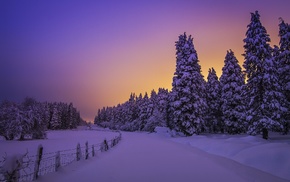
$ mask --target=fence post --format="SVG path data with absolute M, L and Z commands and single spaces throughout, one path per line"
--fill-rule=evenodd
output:
M 111 148 L 113 148 L 116 144 L 116 138 L 113 138 L 111 141 Z
M 102 144 L 101 147 L 101 152 L 107 151 L 109 148 L 107 140 L 105 139 Z
M 81 158 L 81 150 L 79 142 L 77 145 L 76 152 L 76 158 L 78 162 Z
M 89 156 L 88 147 L 88 141 L 86 141 L 85 146 L 85 159 L 87 160 Z
M 55 171 L 58 171 L 58 169 L 60 166 L 60 151 L 58 151 L 56 152 L 55 163 Z
M 92 155 L 94 158 L 95 154 L 94 145 L 92 145 Z
M 38 174 L 40 166 L 40 163 L 42 158 L 43 150 L 43 146 L 40 144 L 38 147 L 38 148 L 35 164 L 35 169 L 34 173 L 33 180 L 36 180 L 38 178 Z
M 108 151 L 109 149 L 109 145 L 107 140 L 104 141 L 105 145 L 105 151 Z

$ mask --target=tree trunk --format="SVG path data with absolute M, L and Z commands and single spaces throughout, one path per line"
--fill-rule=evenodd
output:
M 267 128 L 263 128 L 262 131 L 263 135 L 263 139 L 266 139 L 267 141 L 268 137 L 268 129 Z

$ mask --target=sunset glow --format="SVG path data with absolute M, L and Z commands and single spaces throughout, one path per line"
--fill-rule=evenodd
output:
M 279 43 L 278 31 L 279 17 L 290 23 L 290 1 L 286 0 L 207 0 L 133 1 L 42 1 L 32 0 L 26 1 L 0 1 L 0 86 L 0 101 L 6 99 L 21 102 L 26 95 L 40 101 L 72 102 L 80 111 L 82 116 L 85 120 L 92 121 L 99 108 L 116 105 L 127 100 L 131 92 L 143 94 L 159 87 L 171 89 L 172 78 L 175 70 L 175 42 L 184 31 L 193 36 L 195 48 L 199 57 L 203 75 L 206 79 L 209 68 L 214 67 L 220 77 L 227 49 L 232 49 L 241 64 L 243 60 L 243 41 L 250 19 L 250 12 L 258 10 L 261 16 L 261 20 L 271 38 L 271 46 Z

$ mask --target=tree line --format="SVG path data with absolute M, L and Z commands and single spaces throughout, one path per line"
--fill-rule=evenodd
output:
M 94 122 L 100 126 L 130 131 L 153 131 L 156 126 L 166 126 L 176 131 L 182 132 L 186 135 L 198 134 L 202 132 L 235 134 L 244 133 L 255 135 L 268 130 L 287 134 L 289 130 L 290 112 L 290 25 L 280 18 L 279 29 L 279 33 L 280 41 L 278 46 L 270 47 L 270 38 L 261 22 L 259 12 L 251 13 L 251 20 L 247 28 L 246 36 L 243 41 L 244 43 L 244 55 L 243 71 L 240 65 L 232 50 L 227 51 L 225 58 L 221 77 L 218 78 L 213 67 L 209 70 L 206 82 L 201 72 L 201 68 L 197 54 L 193 42 L 193 38 L 185 33 L 179 36 L 178 41 L 175 42 L 176 52 L 176 69 L 173 77 L 172 90 L 170 91 L 160 88 L 157 93 L 153 90 L 149 98 L 147 92 L 143 97 L 140 93 L 138 97 L 132 93 L 128 101 L 113 107 L 105 107 L 99 110 Z
M 46 138 L 46 130 L 72 129 L 84 122 L 80 116 L 80 114 L 71 102 L 70 104 L 59 102 L 60 103 L 55 102 L 51 103 L 47 102 L 38 102 L 32 98 L 25 98 L 22 103 L 17 103 L 9 101 L 3 101 L 0 105 L 0 136 L 2 136 L 7 140 L 19 139 L 22 140 L 29 138 L 30 139 L 42 139 Z

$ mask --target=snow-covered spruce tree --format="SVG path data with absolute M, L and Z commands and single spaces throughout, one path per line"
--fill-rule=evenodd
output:
M 22 121 L 21 126 L 22 124 L 22 130 L 20 138 L 22 141 L 27 134 L 31 135 L 32 139 L 42 139 L 46 138 L 46 132 L 45 134 L 46 126 L 47 122 L 46 124 L 44 117 L 43 119 L 43 113 L 45 112 L 42 104 L 36 101 L 35 99 L 27 97 L 28 98 L 25 98 L 21 105 L 21 109 L 23 114 Z
M 219 132 L 219 131 L 223 132 L 223 126 L 221 118 L 222 114 L 221 109 L 221 86 L 215 71 L 214 68 L 210 68 L 212 69 L 209 69 L 206 86 L 206 97 L 208 108 L 206 116 L 206 127 L 208 131 L 208 132 L 213 133 Z
M 128 116 L 127 122 L 131 122 L 138 118 L 138 108 L 136 102 L 136 97 L 135 93 L 131 93 L 128 103 L 128 112 L 129 118 Z
M 167 89 L 161 88 L 159 88 L 157 96 L 157 108 L 160 115 L 161 124 L 160 122 L 159 125 L 160 126 L 166 126 L 167 124 L 167 113 L 168 101 L 168 97 L 169 93 Z
M 45 126 L 43 126 L 47 129 L 49 125 L 50 119 L 51 119 L 50 116 L 51 118 L 50 111 L 50 104 L 47 102 L 43 102 L 42 105 L 42 113 L 41 111 L 42 116 L 42 120 Z
M 128 101 L 127 101 L 123 104 L 122 105 L 122 109 L 123 115 L 121 119 L 120 119 L 118 123 L 123 126 L 125 125 L 129 126 L 128 124 L 132 123 L 134 120 L 138 119 L 138 114 L 139 116 L 138 109 L 136 103 L 136 98 L 135 94 L 131 93 L 131 94 Z
M 177 124 L 174 120 L 174 112 L 175 108 L 173 102 L 174 104 L 175 98 L 177 93 L 172 91 L 168 93 L 168 103 L 166 109 L 166 123 L 167 127 L 168 127 L 172 130 L 178 130 L 177 125 Z
M 222 74 L 220 79 L 221 87 L 221 102 L 222 100 L 221 109 L 223 114 L 223 120 L 225 127 L 225 131 L 230 134 L 236 134 L 241 133 L 246 131 L 245 114 L 245 105 L 243 97 L 243 92 L 245 83 L 245 79 L 238 61 L 235 56 L 233 51 L 227 51 L 224 63 L 224 67 L 222 69 Z
M 71 122 L 70 124 L 70 118 L 69 114 L 70 112 L 69 108 L 70 110 L 69 106 L 71 105 L 65 104 L 64 103 L 60 105 L 60 114 L 61 124 L 60 128 L 63 129 L 67 129 L 67 128 L 71 129 L 74 128 L 72 124 Z
M 76 128 L 79 123 L 79 114 L 77 110 L 73 105 L 73 103 L 70 103 L 67 110 L 67 113 L 65 112 L 66 110 L 64 107 L 65 111 L 63 112 L 62 112 L 64 116 L 63 117 L 63 118 L 67 117 L 68 118 L 67 122 L 68 124 L 67 128 L 72 129 L 72 128 Z
M 8 101 L 3 101 L 0 106 L 0 135 L 2 136 L 7 140 L 12 140 L 19 136 L 21 134 L 22 130 L 21 122 L 23 116 L 20 110 L 18 105 L 12 102 Z
M 265 131 L 269 130 L 282 130 L 285 122 L 284 116 L 288 110 L 284 105 L 285 97 L 280 91 L 278 79 L 278 75 L 273 57 L 272 56 L 272 49 L 269 44 L 270 40 L 269 36 L 260 21 L 260 16 L 257 10 L 256 12 L 251 14 L 251 20 L 246 33 L 246 38 L 244 39 L 245 57 L 244 67 L 247 78 L 246 90 L 247 102 L 247 121 L 249 124 L 248 133 L 255 135 L 263 130 Z
M 53 105 L 53 112 L 52 117 L 50 122 L 50 126 L 51 128 L 49 129 L 57 130 L 55 129 L 60 129 L 61 123 L 60 118 L 61 120 L 60 115 L 60 113 L 58 107 L 58 105 L 59 104 L 55 103 Z
M 139 128 L 140 131 L 143 130 L 150 117 L 151 115 L 152 117 L 153 108 L 153 104 L 149 98 L 147 92 L 146 92 L 139 106 L 140 113 L 139 114 L 140 125 Z
M 99 110 L 98 108 L 97 114 L 94 119 L 94 124 L 99 125 L 101 122 L 100 116 L 101 112 L 100 108 Z
M 278 50 L 275 55 L 274 55 L 278 65 L 279 80 L 282 87 L 281 89 L 287 100 L 287 104 L 288 112 L 290 109 L 290 26 L 289 24 L 284 22 L 285 21 L 281 18 L 280 17 L 279 32 L 280 41 L 279 44 L 280 46 Z M 290 125 L 290 114 L 288 113 L 289 114 L 285 117 L 287 121 L 285 124 L 283 133 L 286 134 L 288 133 Z
M 126 125 L 129 126 L 129 131 L 136 131 L 140 129 L 141 120 L 140 119 L 141 109 L 140 111 L 141 107 L 142 103 L 143 105 L 143 96 L 140 92 L 139 96 L 136 96 L 135 100 L 135 104 L 134 109 L 135 109 L 134 114 L 134 119 L 131 121 L 129 121 L 129 124 Z
M 153 89 L 150 96 L 150 102 L 153 103 L 149 105 L 149 108 L 152 112 L 151 116 L 147 119 L 147 122 L 144 128 L 144 132 L 145 131 L 153 132 L 156 127 L 159 126 L 165 127 L 166 125 L 166 111 L 167 103 L 166 98 L 167 100 L 167 95 L 168 91 L 164 89 L 159 88 L 159 90 L 158 95 Z
M 203 130 L 204 126 L 204 116 L 206 112 L 207 106 L 205 98 L 205 82 L 201 73 L 201 69 L 197 55 L 195 48 L 194 50 L 193 40 L 190 35 L 187 39 L 186 32 L 185 34 L 179 36 L 179 40 L 175 43 L 176 49 L 176 70 L 174 74 L 172 86 L 171 103 L 171 108 L 173 120 L 174 129 L 182 132 L 186 135 L 189 136 L 195 133 L 199 134 Z

